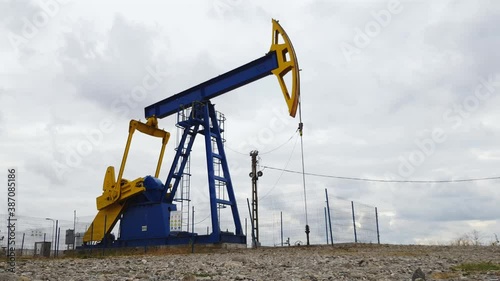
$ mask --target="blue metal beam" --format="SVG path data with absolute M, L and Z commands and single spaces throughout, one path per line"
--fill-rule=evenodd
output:
M 148 118 L 154 115 L 158 118 L 163 118 L 168 116 L 177 112 L 181 106 L 190 107 L 193 102 L 208 100 L 267 76 L 272 74 L 272 70 L 278 68 L 277 52 L 272 51 L 264 56 L 251 62 L 225 73 L 200 84 L 163 100 L 148 106 L 145 109 L 145 117 Z

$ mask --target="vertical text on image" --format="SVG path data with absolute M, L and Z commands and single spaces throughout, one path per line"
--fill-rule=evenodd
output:
M 16 208 L 17 174 L 17 168 L 8 168 L 7 183 L 7 205 L 8 223 L 7 256 L 7 271 L 15 272 L 16 260 L 16 244 L 15 246 L 16 238 L 16 221 L 17 223 L 16 214 Z

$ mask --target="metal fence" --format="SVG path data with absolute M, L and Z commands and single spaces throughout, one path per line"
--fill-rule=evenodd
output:
M 82 240 L 79 236 L 83 234 L 93 218 L 87 217 L 77 218 L 73 221 L 61 220 L 54 218 L 40 218 L 25 216 L 16 216 L 15 244 L 18 255 L 35 255 L 35 245 L 44 243 L 51 250 L 46 253 L 54 256 L 63 251 L 69 249 L 73 249 L 75 241 Z M 4 214 L 0 214 L 0 248 L 2 252 L 6 251 L 7 246 L 8 216 Z
M 380 243 L 378 225 L 377 211 L 375 207 L 328 195 L 326 189 L 321 190 L 317 188 L 308 192 L 307 222 L 310 228 L 310 244 L 353 243 Z M 264 246 L 306 245 L 305 229 L 306 221 L 303 194 L 300 190 L 294 191 L 287 190 L 286 194 L 269 196 L 265 194 L 259 200 L 259 243 Z M 16 249 L 20 255 L 35 255 L 35 243 L 50 243 L 50 255 L 55 256 L 65 250 L 81 244 L 83 235 L 93 220 L 93 216 L 80 216 L 71 221 L 54 218 L 39 218 L 24 216 L 17 216 L 16 239 Z M 251 227 L 247 205 L 239 203 L 239 208 L 245 234 L 247 235 L 248 247 L 252 242 Z M 7 245 L 7 233 L 8 215 L 0 215 L 0 247 L 4 252 Z M 200 234 L 211 231 L 209 228 L 210 222 L 201 216 L 196 218 L 195 231 Z M 118 226 L 112 232 L 119 238 Z M 221 225 L 230 225 L 230 223 L 221 221 Z
M 327 191 L 316 188 L 307 193 L 307 223 L 310 229 L 310 244 L 331 244 L 333 239 L 333 243 L 380 243 L 377 208 L 372 206 L 329 195 L 327 201 Z M 259 201 L 259 241 L 261 245 L 270 246 L 305 245 L 306 241 L 305 227 L 306 223 L 306 215 L 302 190 L 294 191 L 287 190 L 286 194 L 279 196 L 267 196 Z M 241 213 L 247 223 L 245 228 L 247 235 L 248 245 L 251 245 L 251 228 L 248 210 Z M 240 211 L 244 206 L 239 206 Z

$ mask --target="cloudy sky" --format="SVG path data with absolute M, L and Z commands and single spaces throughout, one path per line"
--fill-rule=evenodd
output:
M 84 217 L 95 215 L 95 199 L 102 191 L 102 181 L 107 166 L 119 166 L 131 119 L 144 119 L 143 109 L 148 105 L 262 56 L 268 51 L 271 43 L 271 18 L 279 19 L 292 40 L 300 63 L 305 166 L 307 172 L 339 176 L 397 180 L 451 180 L 500 176 L 500 125 L 493 120 L 499 120 L 500 92 L 500 4 L 496 1 L 332 1 L 321 0 L 289 1 L 198 0 L 163 3 L 156 1 L 91 1 L 51 0 L 29 1 L 0 0 L 0 162 L 2 178 L 7 179 L 7 167 L 17 167 L 19 176 L 18 199 L 19 215 L 72 220 L 73 210 Z M 378 207 L 382 243 L 448 243 L 463 234 L 477 229 L 485 243 L 493 241 L 495 233 L 500 234 L 499 180 L 463 182 L 448 184 L 380 183 L 306 176 L 309 222 L 315 242 L 324 242 L 324 189 L 339 202 L 353 201 Z M 295 133 L 299 119 L 290 119 L 276 79 L 270 76 L 212 100 L 227 118 L 225 134 L 229 161 L 242 220 L 247 217 L 246 198 L 251 197 L 249 151 L 260 150 L 264 176 L 258 181 L 261 200 L 260 216 L 266 243 L 276 243 L 279 212 L 283 212 L 286 228 L 292 240 L 304 240 L 303 227 L 305 223 L 302 175 L 280 172 L 263 166 L 299 171 L 301 167 L 300 142 Z M 192 198 L 196 211 L 197 231 L 202 232 L 210 224 L 203 220 L 208 207 L 203 143 L 199 141 L 194 148 L 192 162 Z M 132 179 L 153 173 L 159 149 L 159 141 L 136 134 L 124 177 Z M 175 151 L 176 131 L 175 116 L 160 120 L 160 127 L 172 133 L 160 177 L 165 180 Z M 139 97 L 134 91 L 147 77 L 154 77 L 155 84 Z M 0 213 L 5 213 L 7 208 L 3 198 Z M 2 198 L 7 197 L 6 186 L 0 192 Z

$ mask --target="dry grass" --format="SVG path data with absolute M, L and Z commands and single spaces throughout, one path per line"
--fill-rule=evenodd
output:
M 439 280 L 443 280 L 455 278 L 460 278 L 461 275 L 459 273 L 455 272 L 436 272 L 431 274 L 431 278 L 434 279 Z
M 489 262 L 482 262 L 480 263 L 467 263 L 461 264 L 452 268 L 454 270 L 458 270 L 466 272 L 475 272 L 496 271 L 500 271 L 500 264 L 496 264 Z

